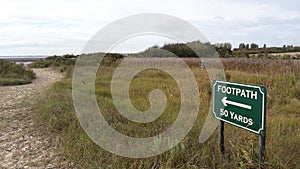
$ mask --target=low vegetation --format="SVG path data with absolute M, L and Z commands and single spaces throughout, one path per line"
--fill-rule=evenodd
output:
M 72 76 L 71 75 L 72 70 L 75 63 L 75 59 L 79 56 L 74 55 L 70 55 L 56 56 L 57 55 L 49 57 L 48 57 L 44 59 L 38 60 L 28 65 L 29 68 L 45 68 L 50 67 L 55 69 L 63 73 L 68 77 Z
M 19 65 L 12 62 L 1 60 L 0 61 L 0 86 L 17 85 L 26 84 L 31 83 L 34 78 L 35 78 L 35 73 L 30 70 L 25 69 L 22 65 Z
M 28 67 L 33 68 L 45 68 L 50 67 L 55 69 L 65 74 L 66 77 L 70 77 L 72 76 L 73 68 L 75 64 L 76 58 L 79 56 L 77 55 L 71 55 L 55 56 L 57 55 L 49 57 L 48 57 L 44 59 L 38 60 L 28 65 Z M 117 61 L 121 59 L 125 56 L 118 54 L 108 53 L 110 54 L 106 54 L 102 62 L 103 65 L 108 66 L 112 66 L 117 65 L 115 64 L 119 62 Z
M 196 78 L 200 94 L 200 109 L 195 125 L 184 140 L 174 148 L 158 156 L 142 159 L 134 159 L 122 157 L 109 153 L 98 146 L 85 134 L 78 121 L 73 107 L 71 91 L 72 87 L 70 77 L 56 84 L 37 99 L 35 106 L 38 122 L 47 127 L 60 138 L 60 148 L 70 160 L 74 162 L 78 168 L 258 168 L 262 166 L 266 168 L 299 168 L 300 158 L 300 60 L 244 59 L 222 59 L 228 81 L 262 85 L 266 86 L 268 90 L 267 115 L 267 155 L 265 161 L 259 165 L 257 156 L 258 136 L 242 129 L 225 124 L 225 145 L 226 151 L 223 156 L 219 151 L 217 130 L 208 141 L 199 145 L 198 138 L 205 119 L 209 111 L 211 100 L 211 83 L 206 71 L 198 67 L 198 59 L 186 59 Z M 147 137 L 152 136 L 163 131 L 171 125 L 178 114 L 180 107 L 180 91 L 175 80 L 169 75 L 159 70 L 149 69 L 139 73 L 130 84 L 130 96 L 132 103 L 137 109 L 144 111 L 148 109 L 150 105 L 147 97 L 150 91 L 157 88 L 163 90 L 167 97 L 168 101 L 166 108 L 162 116 L 152 123 L 138 124 L 127 120 L 119 114 L 114 105 L 110 90 L 111 80 L 117 63 L 101 66 L 97 73 L 95 92 L 99 107 L 106 119 L 117 131 L 133 137 Z

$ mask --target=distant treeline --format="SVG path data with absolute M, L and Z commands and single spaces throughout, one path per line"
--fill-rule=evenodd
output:
M 193 41 L 195 42 L 182 43 L 178 43 L 166 44 L 162 46 L 157 45 L 150 47 L 144 51 L 138 53 L 130 54 L 125 55 L 129 57 L 158 57 L 162 58 L 169 57 L 192 58 L 205 57 L 209 57 L 209 58 L 218 56 L 222 58 L 266 58 L 289 59 L 300 59 L 300 54 L 290 54 L 287 52 L 300 52 L 300 47 L 291 45 L 285 45 L 282 47 L 267 47 L 266 44 L 261 47 L 254 43 L 250 44 L 241 43 L 238 48 L 232 49 L 232 45 L 229 43 L 218 43 L 214 44 L 206 43 L 202 43 L 199 41 Z M 58 67 L 63 72 L 71 66 L 74 66 L 75 60 L 78 56 L 93 55 L 100 55 L 100 53 L 93 54 L 89 54 L 77 55 L 69 54 L 61 56 L 54 56 L 34 62 L 28 67 L 37 67 L 41 68 L 46 67 Z M 123 54 L 113 53 L 107 53 L 100 64 L 107 66 L 114 64 L 118 64 L 118 61 L 126 56 Z
M 248 44 L 241 43 L 238 48 L 232 49 L 232 45 L 229 43 L 218 43 L 214 44 L 206 43 L 202 43 L 198 41 L 190 42 L 186 44 L 182 43 L 166 44 L 160 47 L 158 45 L 149 48 L 143 52 L 136 54 L 137 56 L 152 57 L 164 57 L 173 56 L 170 53 L 162 51 L 161 49 L 168 51 L 174 54 L 179 57 L 185 58 L 194 57 L 205 57 L 209 56 L 210 58 L 216 51 L 219 57 L 226 58 L 232 57 L 251 58 L 255 57 L 256 58 L 271 58 L 275 57 L 284 58 L 293 58 L 295 59 L 300 58 L 300 54 L 298 55 L 287 55 L 281 56 L 268 55 L 271 54 L 276 54 L 280 55 L 281 53 L 294 52 L 300 52 L 300 47 L 291 45 L 285 45 L 282 47 L 267 47 L 266 44 L 261 47 L 254 43 Z
M 149 48 L 142 52 L 135 54 L 131 54 L 131 56 L 138 57 L 175 57 L 175 56 L 183 58 L 188 58 L 201 56 L 204 57 L 209 57 L 213 55 L 216 55 L 216 51 L 213 46 L 208 43 L 201 43 L 198 41 L 194 41 L 196 42 L 190 42 L 185 44 L 183 43 L 166 44 L 161 47 L 157 46 L 158 45 Z
M 238 48 L 233 49 L 232 54 L 233 56 L 240 57 L 249 57 L 254 56 L 259 58 L 260 57 L 272 57 L 268 54 L 276 54 L 280 55 L 281 53 L 296 52 L 300 52 L 300 48 L 299 46 L 287 45 L 283 45 L 283 47 L 267 47 L 266 43 L 265 45 L 264 43 L 263 47 L 259 47 L 256 43 L 248 44 L 241 43 Z M 289 56 L 292 58 L 300 58 L 299 56 L 295 55 L 293 56 Z M 288 55 L 284 55 L 287 57 L 288 57 Z

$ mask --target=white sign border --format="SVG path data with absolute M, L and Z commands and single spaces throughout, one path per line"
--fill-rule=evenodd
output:
M 218 119 L 219 120 L 224 121 L 235 126 L 242 128 L 249 131 L 253 132 L 257 134 L 261 134 L 259 133 L 264 130 L 265 126 L 265 121 L 264 117 L 266 113 L 265 110 L 265 93 L 261 90 L 262 86 L 256 86 L 247 84 L 237 83 L 230 82 L 224 81 L 214 80 L 213 87 L 212 97 L 213 111 L 214 117 Z M 263 97 L 262 100 L 262 124 L 261 128 L 257 131 L 250 129 L 240 125 L 236 124 L 224 119 L 217 117 L 215 111 L 214 99 L 215 91 L 215 85 L 218 83 L 229 84 L 243 86 L 245 87 L 258 88 Z

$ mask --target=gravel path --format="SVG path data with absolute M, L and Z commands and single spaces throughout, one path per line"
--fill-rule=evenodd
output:
M 57 152 L 56 138 L 52 137 L 49 137 L 49 133 L 42 127 L 38 126 L 34 122 L 34 114 L 31 109 L 32 99 L 34 92 L 38 91 L 61 79 L 62 75 L 50 69 L 33 69 L 37 76 L 37 77 L 32 83 L 27 85 L 11 86 L 0 87 L 0 168 L 68 168 L 68 164 L 61 154 Z

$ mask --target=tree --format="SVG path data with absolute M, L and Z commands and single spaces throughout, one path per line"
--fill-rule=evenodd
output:
M 253 50 L 257 50 L 259 46 L 257 44 L 253 43 L 250 45 L 250 49 Z
M 231 50 L 232 48 L 232 44 L 228 42 L 227 42 L 225 43 L 224 44 L 224 48 L 228 49 L 226 50 Z
M 239 45 L 239 49 L 241 49 L 241 50 L 246 48 L 246 45 L 244 43 L 240 43 Z
M 266 44 L 265 45 L 264 43 L 263 48 L 266 49 Z
M 249 44 L 247 44 L 245 48 L 247 49 L 245 50 L 249 50 Z
M 218 43 L 214 44 L 214 46 L 220 57 L 230 57 L 230 56 L 232 52 L 232 47 L 231 43 L 226 42 L 224 43 Z

